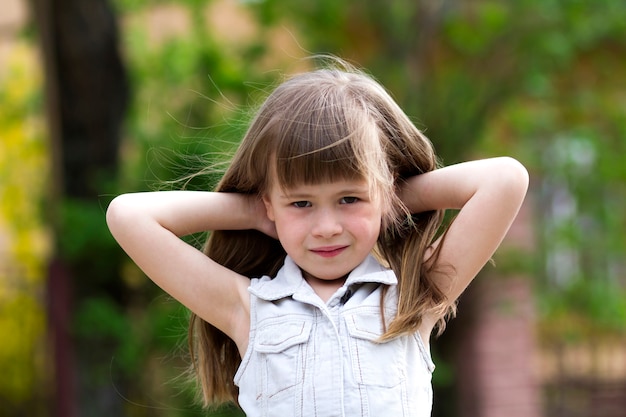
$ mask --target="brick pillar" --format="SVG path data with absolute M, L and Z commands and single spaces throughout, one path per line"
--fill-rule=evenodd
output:
M 537 354 L 534 307 L 532 289 L 532 278 L 507 266 L 510 262 L 504 260 L 505 256 L 527 255 L 533 246 L 532 226 L 528 200 L 500 249 L 501 256 L 495 255 L 496 267 L 488 265 L 464 295 L 459 308 L 459 343 L 456 356 L 457 382 L 459 394 L 459 417 L 538 417 L 542 416 L 541 395 L 541 386 L 536 370 Z M 499 268 L 498 259 L 503 259 L 503 265 Z

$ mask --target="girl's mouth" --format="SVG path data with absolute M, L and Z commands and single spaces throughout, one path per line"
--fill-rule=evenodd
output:
M 329 258 L 334 257 L 342 253 L 347 247 L 348 246 L 330 246 L 328 247 L 323 247 L 317 248 L 310 250 L 315 254 L 325 258 Z

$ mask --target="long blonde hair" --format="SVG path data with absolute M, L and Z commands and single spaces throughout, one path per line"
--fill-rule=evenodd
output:
M 398 197 L 397 190 L 406 178 L 437 169 L 438 163 L 432 144 L 415 126 L 380 84 L 367 75 L 344 64 L 341 69 L 323 69 L 294 76 L 276 88 L 259 109 L 216 190 L 222 192 L 238 192 L 262 197 L 269 188 L 270 169 L 274 169 L 279 185 L 286 187 L 301 184 L 312 184 L 341 179 L 360 178 L 369 180 L 372 192 L 378 193 L 385 205 L 380 236 L 374 251 L 378 258 L 392 269 L 398 277 L 398 310 L 381 339 L 385 340 L 417 330 L 425 314 L 436 312 L 440 318 L 438 325 L 442 330 L 451 305 L 431 277 L 435 263 L 424 261 L 427 249 L 434 239 L 442 222 L 443 212 L 437 211 L 411 214 Z M 238 391 L 232 380 L 241 360 L 235 343 L 218 329 L 192 314 L 189 332 L 190 351 L 205 405 L 237 401 Z M 282 265 L 286 254 L 278 241 L 258 231 L 213 231 L 204 247 L 207 256 L 242 275 L 250 277 L 274 276 Z

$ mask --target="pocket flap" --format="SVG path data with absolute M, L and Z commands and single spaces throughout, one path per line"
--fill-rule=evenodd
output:
M 361 313 L 348 316 L 346 320 L 348 331 L 352 337 L 366 340 L 377 343 L 379 338 L 381 337 L 384 332 L 382 320 L 379 314 L 365 314 Z
M 307 342 L 309 338 L 312 326 L 311 322 L 303 320 L 292 320 L 290 321 L 283 321 L 271 323 L 262 326 L 258 329 L 255 344 L 255 348 L 258 352 L 269 353 L 274 353 L 281 352 L 293 346 Z

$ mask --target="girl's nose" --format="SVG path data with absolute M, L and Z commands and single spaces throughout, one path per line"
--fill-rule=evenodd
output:
M 314 220 L 315 222 L 312 228 L 312 234 L 315 236 L 327 238 L 339 234 L 343 231 L 343 228 L 340 217 L 332 210 L 321 210 Z

